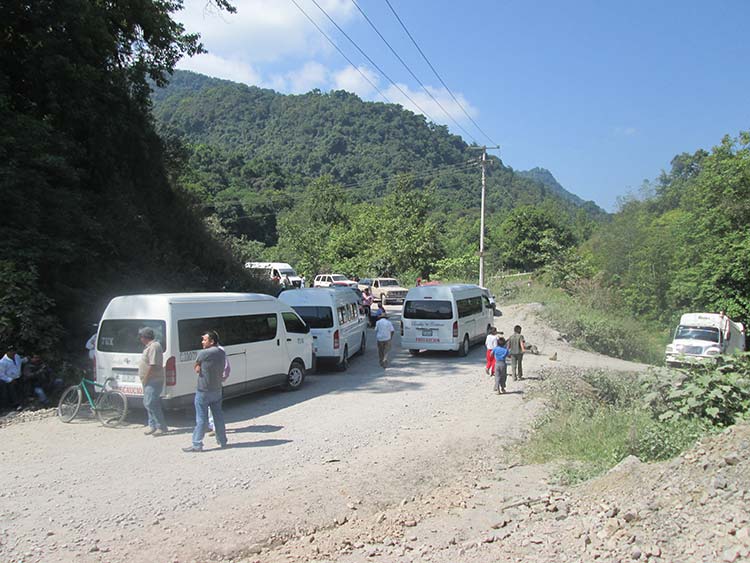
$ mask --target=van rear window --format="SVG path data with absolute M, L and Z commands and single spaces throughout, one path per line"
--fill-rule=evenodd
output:
M 293 308 L 297 313 L 305 322 L 310 328 L 333 328 L 333 310 L 329 307 L 305 306 L 294 306 Z
M 155 339 L 160 342 L 162 349 L 166 349 L 166 324 L 164 320 L 142 319 L 109 319 L 101 322 L 97 343 L 97 350 L 102 352 L 123 353 L 141 353 L 144 348 L 138 336 L 138 332 L 141 328 L 150 327 L 155 331 Z
M 415 300 L 414 300 L 405 302 L 404 308 L 403 317 L 409 319 L 438 320 L 450 320 L 453 316 L 451 301 Z

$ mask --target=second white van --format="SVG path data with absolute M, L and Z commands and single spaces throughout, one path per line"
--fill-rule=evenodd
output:
M 192 404 L 196 387 L 195 360 L 201 348 L 201 335 L 210 330 L 216 331 L 230 363 L 231 375 L 224 385 L 224 396 L 228 398 L 276 386 L 292 390 L 299 388 L 313 363 L 312 338 L 309 328 L 291 308 L 273 297 L 261 294 L 227 293 L 188 293 L 178 294 L 129 295 L 114 298 L 105 309 L 98 330 L 96 349 L 96 379 L 101 383 L 112 376 L 117 382 L 117 387 L 131 399 L 142 398 L 143 390 L 138 374 L 138 366 L 143 348 L 138 338 L 139 328 L 152 327 L 164 351 L 166 380 L 162 397 L 167 408 L 182 408 Z
M 334 362 L 340 370 L 346 370 L 349 365 L 349 358 L 358 353 L 364 353 L 366 346 L 366 320 L 360 311 L 357 294 L 349 289 L 309 288 L 301 290 L 281 292 L 279 299 L 293 308 L 308 325 L 314 338 L 314 347 L 317 361 L 324 361 Z
M 489 300 L 487 291 L 476 285 L 464 284 L 462 285 L 440 285 L 415 287 L 409 290 L 404 302 L 401 326 L 401 347 L 409 350 L 413 355 L 422 350 L 441 350 L 456 351 L 463 356 L 467 355 L 471 345 L 484 340 L 493 322 L 494 307 Z

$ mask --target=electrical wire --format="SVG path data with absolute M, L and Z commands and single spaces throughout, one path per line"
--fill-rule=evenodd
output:
M 456 103 L 461 109 L 466 116 L 483 135 L 489 140 L 491 145 L 499 146 L 475 121 L 469 114 L 447 85 L 419 46 L 391 4 L 389 0 L 384 0 L 416 48 L 435 75 L 451 96 Z
M 320 27 L 295 0 L 290 0 L 328 41 L 347 61 L 377 92 L 385 101 L 387 103 L 391 103 L 390 101 L 359 67 L 352 62 L 351 60 Z
M 389 75 L 378 66 L 364 51 L 333 19 L 318 3 L 316 0 L 310 0 L 329 20 L 339 31 L 343 35 L 344 35 L 365 58 L 374 67 L 416 108 L 430 121 L 436 124 L 436 121 L 409 96 L 396 82 L 391 79 Z M 295 0 L 292 1 L 296 4 Z
M 440 102 L 428 89 L 416 75 L 383 35 L 358 4 L 356 0 L 350 0 L 377 34 L 412 77 L 422 88 L 427 95 L 435 102 L 449 120 L 453 122 L 456 127 L 465 133 L 469 139 L 477 145 L 476 139 L 462 126 L 458 122 L 445 108 Z

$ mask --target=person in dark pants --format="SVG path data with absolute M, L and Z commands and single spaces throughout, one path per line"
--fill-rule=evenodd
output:
M 523 355 L 526 350 L 525 345 L 525 339 L 521 333 L 522 328 L 519 324 L 514 327 L 514 332 L 508 339 L 507 346 L 511 360 L 512 376 L 514 381 L 523 379 L 523 369 L 522 365 Z
M 502 337 L 498 337 L 497 341 L 497 345 L 493 350 L 494 362 L 494 386 L 493 390 L 498 394 L 505 393 L 507 376 L 507 365 L 506 360 L 509 354 L 506 345 L 506 340 Z
M 194 402 L 196 414 L 196 423 L 192 438 L 192 446 L 183 448 L 183 452 L 203 452 L 203 442 L 208 420 L 208 409 L 210 408 L 213 415 L 217 442 L 221 448 L 227 448 L 227 440 L 225 422 L 222 407 L 222 381 L 226 360 L 226 354 L 218 345 L 218 335 L 213 331 L 209 331 L 202 336 L 201 342 L 203 349 L 197 355 L 195 366 L 195 370 L 198 376 L 197 388 Z

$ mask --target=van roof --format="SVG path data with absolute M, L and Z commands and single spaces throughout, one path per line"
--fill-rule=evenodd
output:
M 282 292 L 279 296 L 279 300 L 290 305 L 306 305 L 313 306 L 321 304 L 330 304 L 335 300 L 354 303 L 358 302 L 358 297 L 354 291 L 342 291 L 342 289 L 322 288 L 304 288 L 300 289 L 294 289 Z
M 121 301 L 134 301 L 158 303 L 188 303 L 221 302 L 272 301 L 276 299 L 270 295 L 255 293 L 213 292 L 197 292 L 195 293 L 176 293 L 148 294 L 128 295 L 115 297 L 111 302 L 113 303 Z
M 287 263 L 273 262 L 245 262 L 245 268 L 251 268 L 268 269 L 272 268 L 281 269 L 294 269 L 291 265 Z
M 408 290 L 407 299 L 418 299 L 426 297 L 449 299 L 455 294 L 470 290 L 482 293 L 486 293 L 486 291 L 477 285 L 473 284 L 450 284 L 448 285 L 434 285 L 414 287 Z

